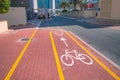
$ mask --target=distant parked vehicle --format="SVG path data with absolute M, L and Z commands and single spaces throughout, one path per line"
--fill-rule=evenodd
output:
M 38 12 L 38 19 L 44 19 L 48 17 L 48 10 L 45 8 L 40 8 Z
M 87 5 L 86 3 L 86 8 L 93 8 L 94 7 L 94 3 L 88 3 Z

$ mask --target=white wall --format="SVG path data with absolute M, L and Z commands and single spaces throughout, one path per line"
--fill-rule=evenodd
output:
M 7 31 L 8 29 L 7 21 L 0 21 L 0 33 Z
M 7 20 L 9 26 L 12 25 L 26 24 L 27 22 L 26 12 L 24 7 L 11 7 L 9 13 L 4 14 L 0 14 L 0 20 Z
M 99 0 L 100 2 L 99 1 L 99 6 L 101 9 L 102 10 L 98 11 L 98 18 L 110 19 L 119 20 L 120 20 L 120 0 L 111 0 L 111 3 L 109 3 L 110 5 L 107 10 L 105 6 L 107 5 L 107 1 L 106 3 L 104 3 L 104 7 L 102 11 L 103 4 L 102 6 L 101 2 L 106 2 L 104 1 L 106 0 Z M 104 12 L 108 11 L 108 13 L 107 14 Z M 107 15 L 111 15 L 109 16 L 107 18 Z M 111 10 L 108 10 L 109 9 Z M 102 12 L 103 12 L 103 13 L 102 14 Z

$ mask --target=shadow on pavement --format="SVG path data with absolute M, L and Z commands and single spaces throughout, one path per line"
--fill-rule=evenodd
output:
M 37 26 L 34 24 L 27 24 L 25 25 L 13 25 L 8 28 L 11 29 L 16 30 L 20 29 L 24 29 L 31 28 L 35 28 Z
M 52 17 L 52 20 L 46 20 L 42 21 L 42 23 L 41 27 L 54 27 L 59 26 L 60 27 L 69 26 L 67 27 L 77 25 L 84 28 L 89 29 L 98 28 L 102 28 L 113 27 L 116 26 L 114 27 L 119 26 L 120 26 L 120 24 L 116 24 L 112 23 L 108 24 L 110 23 L 105 23 L 101 24 L 103 23 L 97 24 L 96 22 L 92 21 L 92 19 L 78 18 L 62 17 L 64 16 L 59 16 L 55 17 Z
M 69 19 L 59 16 L 57 17 L 52 17 L 52 20 L 43 20 L 40 27 L 63 27 L 67 26 L 67 27 L 71 26 L 75 26 L 75 25 L 85 28 L 89 29 L 98 28 L 105 28 L 105 26 L 98 25 L 94 24 L 92 24 L 82 21 L 83 22 L 77 20 L 83 19 L 81 18 L 77 19 L 79 18 L 73 19 Z

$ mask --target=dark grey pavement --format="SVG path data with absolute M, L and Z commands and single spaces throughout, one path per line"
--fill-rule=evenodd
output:
M 73 18 L 57 17 L 53 17 L 50 19 L 40 21 L 42 22 L 40 27 L 42 28 L 46 28 L 53 27 L 60 28 L 60 27 L 65 30 L 70 31 L 77 35 L 78 36 L 90 45 L 100 52 L 105 56 L 108 58 L 120 67 L 120 30 L 115 30 L 108 27 L 112 27 L 110 26 L 102 26 L 93 24 L 85 23 L 87 22 L 82 22 L 81 23 L 80 18 Z

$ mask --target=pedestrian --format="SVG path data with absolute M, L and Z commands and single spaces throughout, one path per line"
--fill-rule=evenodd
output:
M 97 11 L 95 15 L 96 15 L 97 18 L 98 15 Z
M 49 17 L 49 12 L 48 14 L 48 19 Z

